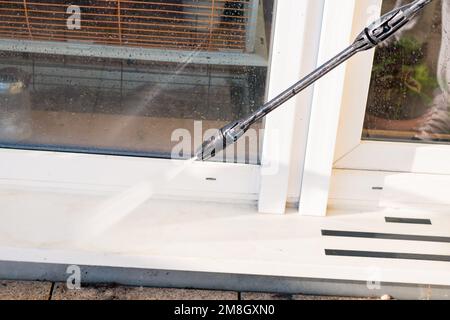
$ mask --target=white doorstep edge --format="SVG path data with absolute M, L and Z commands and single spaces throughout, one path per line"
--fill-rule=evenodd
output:
M 227 259 L 225 260 L 197 258 L 178 258 L 174 257 L 168 258 L 104 254 L 75 251 L 42 249 L 0 248 L 0 261 L 73 265 L 86 265 L 90 266 L 161 270 L 196 272 L 234 274 L 277 277 L 284 277 L 367 282 L 371 271 L 366 268 L 339 265 L 325 266 L 309 264 L 291 264 L 271 262 L 248 261 Z M 383 268 L 379 278 L 382 283 L 404 284 L 450 286 L 450 266 L 448 271 L 436 270 L 429 272 L 423 269 L 411 268 L 407 270 L 394 268 Z

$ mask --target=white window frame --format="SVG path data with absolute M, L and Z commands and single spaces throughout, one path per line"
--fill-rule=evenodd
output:
M 311 112 L 306 151 L 303 169 L 299 207 L 300 215 L 322 216 L 326 215 L 330 185 L 336 136 L 343 92 L 343 87 L 346 71 L 345 63 L 321 79 L 315 84 Z M 318 59 L 320 65 L 342 51 L 352 41 L 351 36 L 355 6 L 361 0 L 326 0 L 324 5 L 321 38 Z
M 450 149 L 449 145 L 390 142 L 368 141 L 361 140 L 361 135 L 367 100 L 374 54 L 373 50 L 357 60 L 352 61 L 349 65 L 344 89 L 347 94 L 344 97 L 335 158 L 335 168 L 340 169 L 375 170 L 429 174 L 450 174 Z M 367 15 L 368 8 L 372 8 L 369 12 L 380 12 L 382 1 L 378 0 L 363 0 L 355 12 L 355 26 L 360 28 L 370 15 Z M 356 15 L 362 17 L 362 19 L 356 19 Z M 377 159 L 377 161 L 368 161 L 368 159 Z
M 131 187 L 144 181 L 156 184 L 158 197 L 178 198 L 183 197 L 200 200 L 259 201 L 259 211 L 267 213 L 285 213 L 286 200 L 299 192 L 299 178 L 291 179 L 291 170 L 302 171 L 297 161 L 303 157 L 297 146 L 307 144 L 301 141 L 296 141 L 295 149 L 293 136 L 299 127 L 307 128 L 308 118 L 302 116 L 308 114 L 307 95 L 289 101 L 284 107 L 270 115 L 265 122 L 265 135 L 263 143 L 262 166 L 208 162 L 195 164 L 186 168 L 163 188 L 157 185 L 161 175 L 181 166 L 180 161 L 118 156 L 10 149 L 0 149 L 0 184 L 4 186 L 48 188 L 55 190 L 68 190 L 84 192 L 110 192 Z M 311 30 L 311 25 L 315 26 L 322 16 L 321 11 L 323 0 L 284 0 L 275 2 L 275 6 L 271 54 L 269 70 L 268 97 L 272 97 L 297 80 L 313 67 L 316 52 L 310 48 L 319 37 L 320 30 Z M 302 112 L 297 111 L 301 104 L 303 108 Z M 273 173 L 273 167 L 279 168 Z M 272 137 L 283 137 L 276 140 Z M 302 119 L 297 121 L 300 114 Z
M 309 135 L 300 205 L 300 213 L 306 215 L 325 216 L 329 208 L 335 206 L 371 206 L 395 208 L 399 207 L 437 209 L 442 212 L 450 204 L 450 200 L 446 191 L 450 189 L 450 146 L 443 145 L 376 141 L 365 141 L 361 139 L 374 55 L 374 50 L 357 54 L 342 68 L 316 86 L 312 111 L 311 129 Z M 332 45 L 336 40 L 341 50 L 344 43 L 350 43 L 365 26 L 381 14 L 382 0 L 345 0 L 339 1 L 327 0 L 325 7 L 320 60 L 323 55 L 329 58 L 338 52 L 338 48 Z M 331 79 L 334 75 L 334 85 Z

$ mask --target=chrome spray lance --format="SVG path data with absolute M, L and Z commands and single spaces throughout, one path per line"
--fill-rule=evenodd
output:
M 240 120 L 231 123 L 222 128 L 213 136 L 203 143 L 195 155 L 194 159 L 205 161 L 213 157 L 220 152 L 239 140 L 252 125 L 310 86 L 325 75 L 349 59 L 357 53 L 371 49 L 375 47 L 393 35 L 412 20 L 426 6 L 433 0 L 415 0 L 409 4 L 393 10 L 374 22 L 363 30 L 349 47 L 283 92 L 275 98 L 261 106 L 258 110 Z

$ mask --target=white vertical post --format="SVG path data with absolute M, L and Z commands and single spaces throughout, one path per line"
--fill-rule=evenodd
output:
M 299 207 L 299 211 L 301 215 L 322 216 L 326 215 L 336 140 L 346 69 L 346 63 L 317 82 L 315 86 L 307 145 Z M 341 51 L 353 41 L 351 37 L 355 6 L 358 0 L 326 0 L 325 4 L 319 55 L 319 64 L 323 63 Z
M 317 19 L 321 19 L 322 13 L 323 0 L 281 0 L 276 2 L 276 12 L 272 44 L 268 94 L 269 99 L 274 97 L 296 82 L 311 71 L 315 63 L 315 59 L 311 59 L 311 55 L 317 56 L 316 49 L 321 30 L 313 27 L 317 24 Z M 265 213 L 281 214 L 285 212 L 292 163 L 293 137 L 296 126 L 307 125 L 309 110 L 308 99 L 305 99 L 307 92 L 291 100 L 267 117 L 265 124 L 265 133 L 263 147 L 261 173 L 261 182 L 259 198 L 259 211 Z

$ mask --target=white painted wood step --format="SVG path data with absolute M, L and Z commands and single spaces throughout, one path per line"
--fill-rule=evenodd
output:
M 321 229 L 443 236 L 450 236 L 450 216 L 444 215 L 402 211 L 333 211 L 328 218 L 303 217 L 293 212 L 285 216 L 257 214 L 256 206 L 218 203 L 198 203 L 182 201 L 149 200 L 114 224 L 115 217 L 104 215 L 97 219 L 95 209 L 112 199 L 105 196 L 61 193 L 31 190 L 3 189 L 0 193 L 0 260 L 125 267 L 155 269 L 279 276 L 306 278 L 370 281 L 375 273 L 381 282 L 441 285 L 450 285 L 450 263 L 445 262 L 341 257 L 325 256 L 324 249 L 332 249 L 450 255 L 450 244 L 410 241 L 322 237 Z M 423 218 L 431 218 L 433 225 L 416 225 L 388 224 L 384 222 L 384 216 Z

